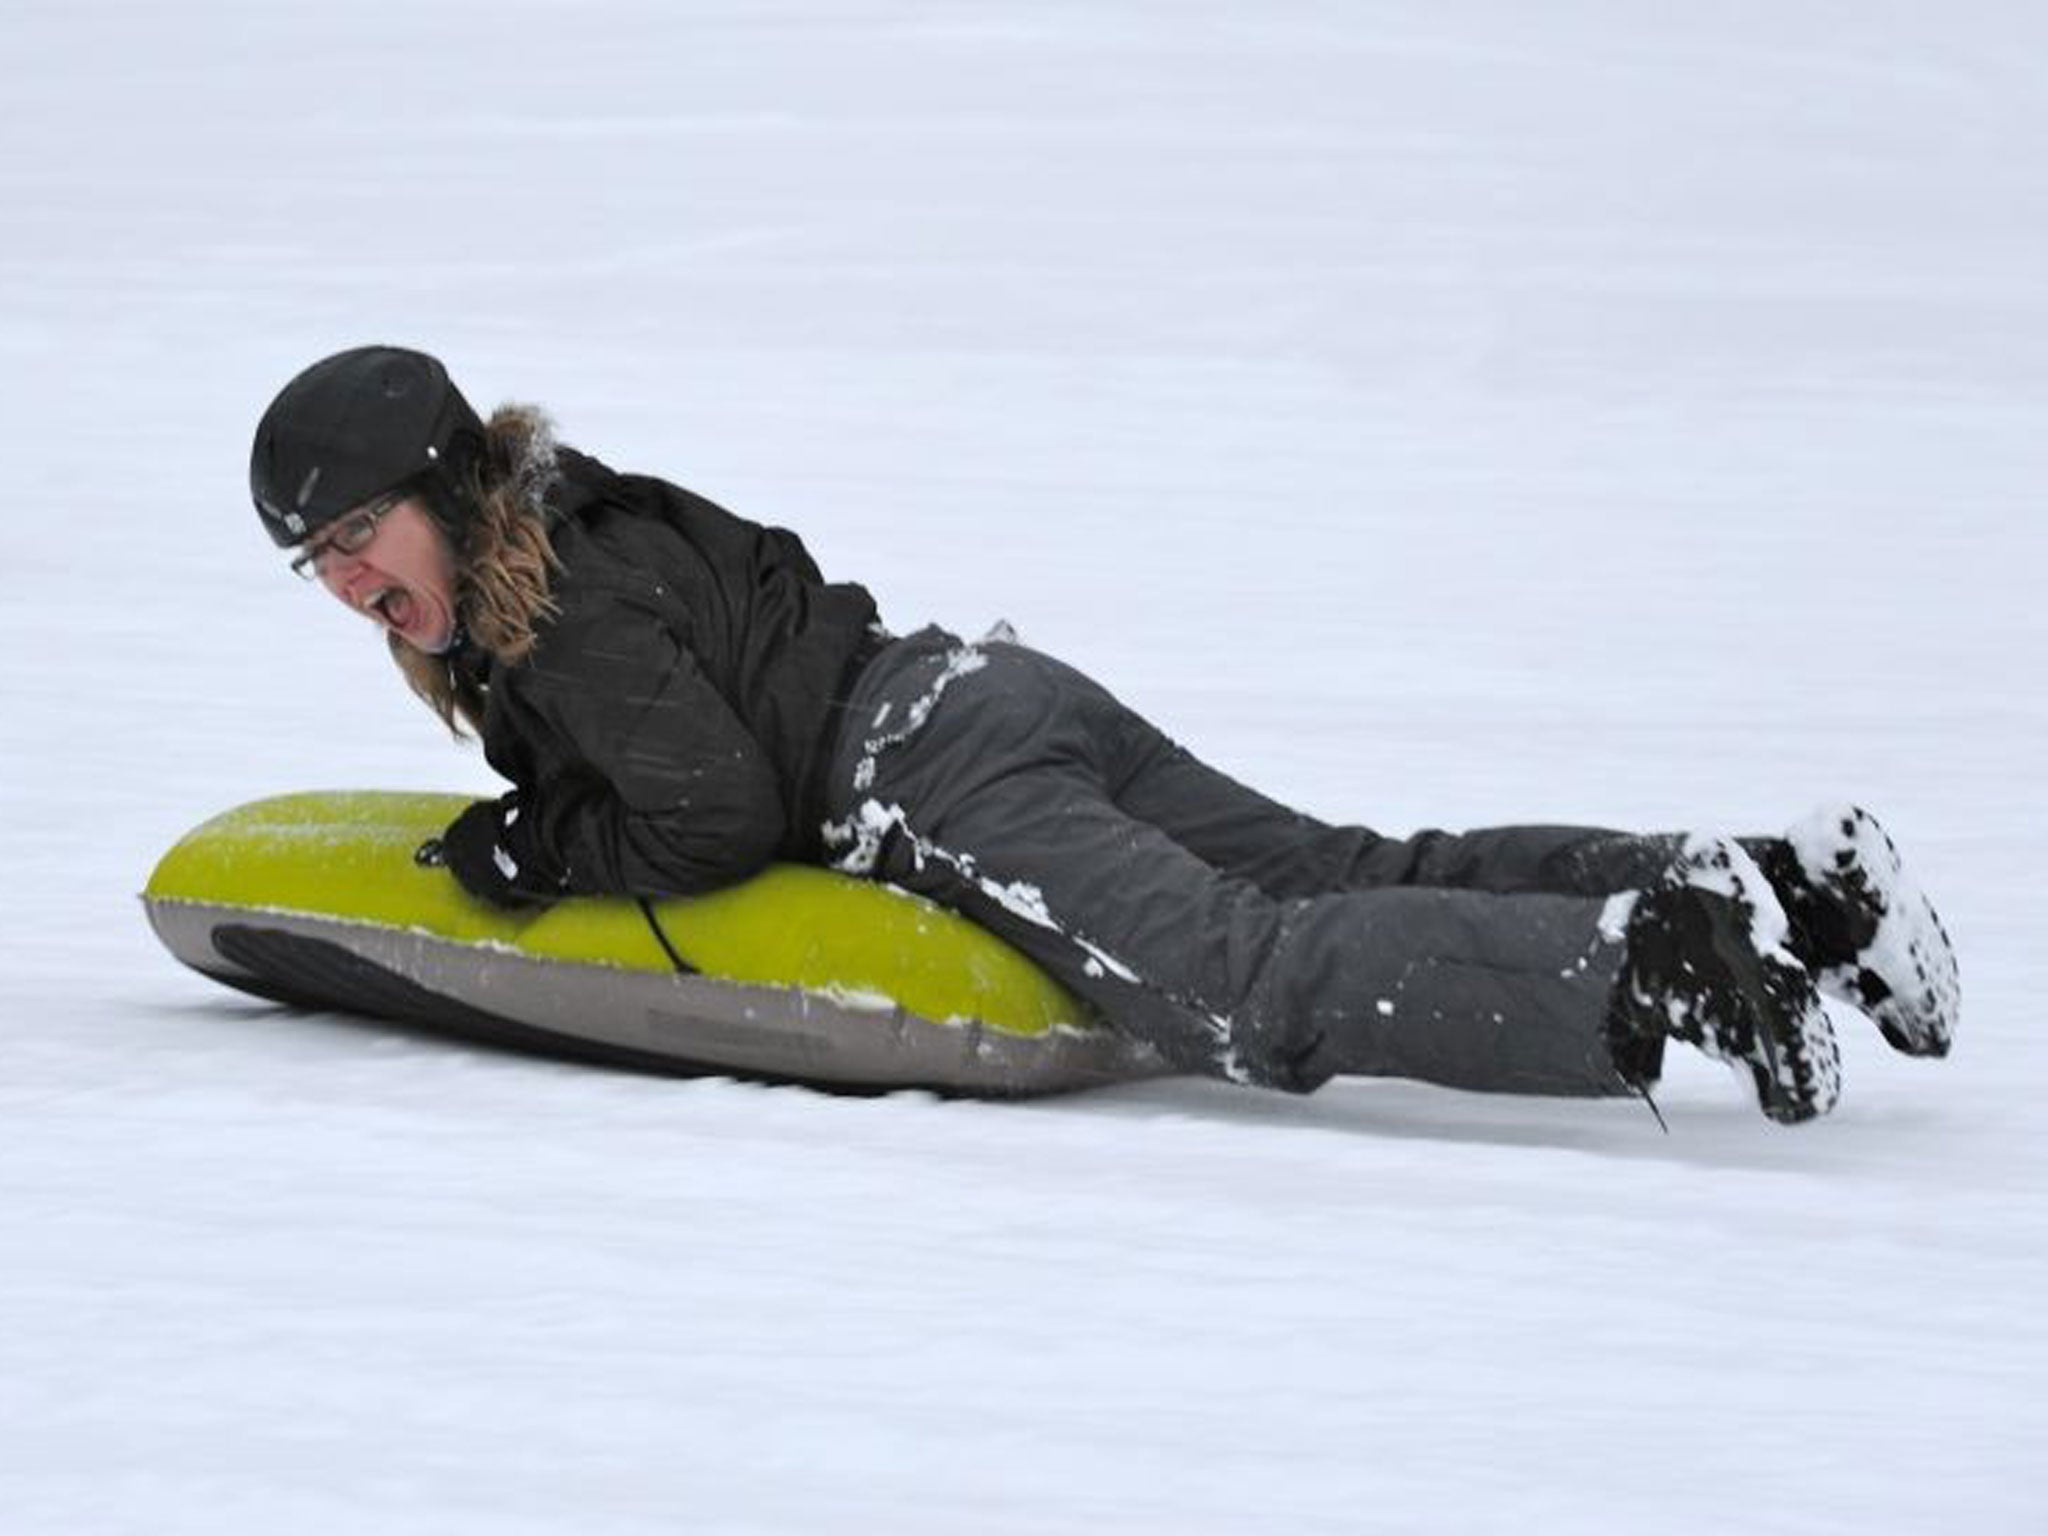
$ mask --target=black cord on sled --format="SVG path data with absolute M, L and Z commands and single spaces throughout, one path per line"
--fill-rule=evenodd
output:
M 645 897 L 635 897 L 636 901 L 653 935 L 677 972 L 688 975 L 698 974 L 697 968 L 688 963 L 676 949 L 666 934 L 649 899 Z

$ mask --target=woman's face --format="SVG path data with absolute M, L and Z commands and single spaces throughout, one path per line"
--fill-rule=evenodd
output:
M 447 540 L 418 498 L 406 498 L 376 518 L 369 541 L 351 553 L 341 550 L 334 535 L 361 513 L 351 513 L 308 545 L 320 581 L 336 598 L 418 649 L 432 654 L 444 651 L 452 644 L 456 627 L 454 555 Z

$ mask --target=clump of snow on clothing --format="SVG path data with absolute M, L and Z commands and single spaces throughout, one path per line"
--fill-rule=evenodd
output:
M 1673 873 L 1680 883 L 1730 898 L 1744 915 L 1751 944 L 1760 955 L 1776 955 L 1796 965 L 1789 948 L 1790 924 L 1762 870 L 1733 839 L 1694 832 L 1686 837 Z
M 862 755 L 854 770 L 853 787 L 864 794 L 874 783 L 877 759 L 882 752 L 906 741 L 922 728 L 946 690 L 956 681 L 986 667 L 987 659 L 975 645 L 963 645 L 948 651 L 944 664 L 928 689 L 907 707 L 901 725 L 893 731 L 883 730 L 893 710 L 886 701 L 877 711 L 870 728 L 872 733 L 863 742 Z
M 826 822 L 823 829 L 826 847 L 844 849 L 833 861 L 833 867 L 851 875 L 867 878 L 873 875 L 878 865 L 883 842 L 890 830 L 907 824 L 901 807 L 871 799 L 862 802 L 845 822 Z
M 1619 943 L 1625 939 L 1627 926 L 1641 895 L 1641 891 L 1625 891 L 1612 894 L 1604 904 L 1596 926 L 1600 937 L 1610 942 Z

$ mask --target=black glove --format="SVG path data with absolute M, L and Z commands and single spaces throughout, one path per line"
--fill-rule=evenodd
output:
M 508 909 L 548 902 L 563 894 L 560 877 L 547 868 L 540 855 L 531 820 L 521 796 L 515 791 L 493 801 L 478 801 L 465 808 L 438 839 L 424 844 L 415 856 L 420 863 L 445 865 L 469 894 L 495 906 Z

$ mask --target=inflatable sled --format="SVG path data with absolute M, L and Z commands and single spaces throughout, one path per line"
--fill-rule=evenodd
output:
M 696 899 L 577 898 L 527 912 L 505 913 L 469 898 L 445 869 L 419 866 L 414 852 L 467 804 L 465 796 L 381 792 L 304 793 L 251 803 L 203 823 L 160 860 L 142 897 L 155 930 L 177 960 L 231 987 L 292 1005 L 357 1013 L 558 1055 L 685 1074 L 720 1073 L 859 1090 L 922 1088 L 963 1094 L 1022 1095 L 1061 1091 L 1159 1073 L 1157 1058 L 1102 1026 L 1088 1008 L 998 939 L 919 897 L 817 868 L 778 864 L 745 884 Z

